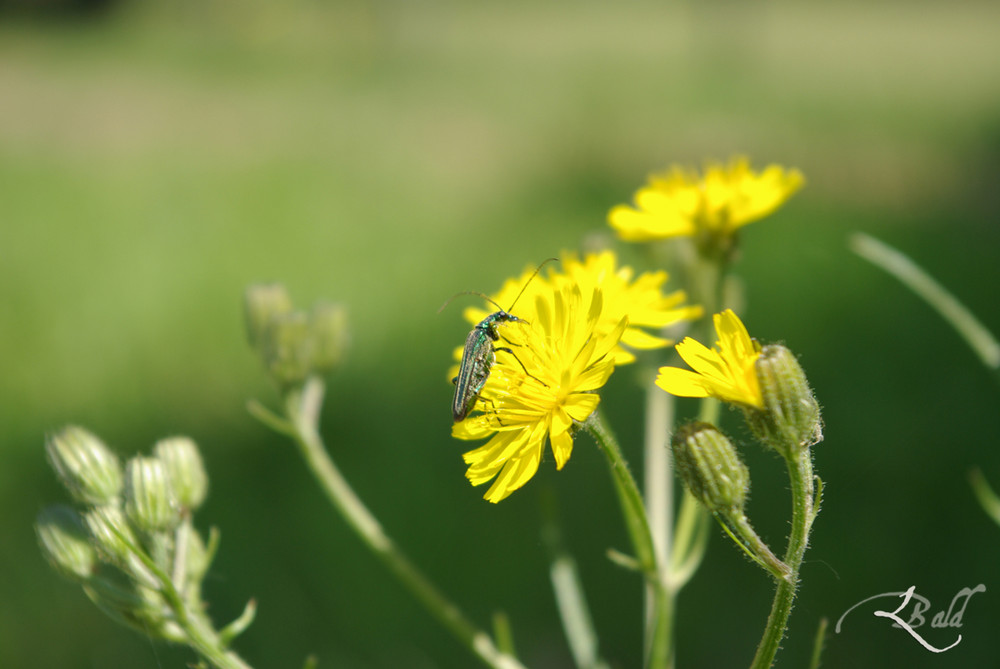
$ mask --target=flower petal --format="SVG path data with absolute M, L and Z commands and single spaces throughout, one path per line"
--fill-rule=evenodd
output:
M 576 422 L 584 422 L 595 411 L 599 403 L 600 399 L 599 395 L 591 393 L 575 393 L 567 398 L 563 406 L 564 412 Z
M 660 388 L 673 395 L 684 397 L 707 397 L 709 394 L 702 376 L 691 371 L 672 367 L 661 367 L 654 383 Z

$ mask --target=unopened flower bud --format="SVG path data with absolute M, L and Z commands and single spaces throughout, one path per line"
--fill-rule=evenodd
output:
M 245 316 L 248 340 L 252 347 L 258 347 L 264 334 L 275 316 L 292 312 L 292 304 L 284 285 L 277 283 L 269 284 L 255 284 L 248 287 L 245 292 L 244 299 Z
M 792 352 L 782 345 L 769 345 L 764 347 L 755 367 L 764 400 L 764 410 L 747 410 L 748 423 L 757 437 L 787 458 L 791 457 L 822 440 L 822 426 L 819 407 L 806 378 L 805 373 Z
M 290 386 L 303 382 L 312 370 L 315 351 L 315 343 L 307 315 L 301 312 L 292 312 L 286 314 L 275 316 L 266 331 L 262 343 L 262 353 L 267 368 L 276 381 L 285 386 Z
M 62 575 L 74 581 L 84 581 L 89 579 L 93 573 L 97 556 L 89 535 L 78 513 L 70 507 L 63 505 L 55 505 L 46 508 L 38 515 L 35 527 L 42 553 L 54 569 Z
M 173 529 L 180 521 L 179 506 L 176 494 L 166 467 L 159 458 L 138 456 L 127 462 L 125 477 L 125 510 L 130 520 L 140 529 L 146 532 L 155 532 Z
M 330 302 L 318 302 L 313 308 L 310 316 L 312 333 L 315 340 L 315 348 L 313 354 L 313 365 L 318 372 L 330 372 L 340 363 L 348 344 L 347 316 L 345 308 L 341 305 Z
M 173 616 L 156 586 L 137 584 L 125 574 L 111 570 L 102 570 L 102 572 L 87 584 L 86 593 L 97 605 L 114 619 L 132 627 L 144 635 L 183 644 L 187 639 L 172 620 Z
M 735 510 L 742 511 L 749 488 L 749 472 L 730 440 L 711 424 L 695 421 L 681 427 L 673 437 L 672 448 L 678 472 L 692 494 L 711 511 L 728 512 Z
M 161 440 L 154 446 L 154 454 L 164 465 L 171 481 L 178 502 L 184 509 L 195 510 L 202 504 L 208 492 L 208 478 L 198 449 L 194 441 L 186 437 L 174 437 Z
M 139 546 L 138 540 L 122 510 L 116 506 L 110 505 L 91 509 L 83 515 L 83 521 L 94 543 L 105 561 L 126 569 L 132 560 L 134 548 Z
M 62 482 L 74 499 L 84 504 L 101 505 L 113 502 L 122 490 L 122 472 L 120 462 L 113 452 L 97 437 L 85 429 L 75 426 L 68 426 L 47 440 L 46 449 L 48 460 Z

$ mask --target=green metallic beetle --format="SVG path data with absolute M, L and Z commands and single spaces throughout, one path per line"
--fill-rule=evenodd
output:
M 487 296 L 472 292 L 458 294 L 478 294 L 499 309 L 495 312 L 489 315 L 477 324 L 467 336 L 460 364 L 459 374 L 453 380 L 455 391 L 452 404 L 454 422 L 460 422 L 471 412 L 490 375 L 497 351 L 503 351 L 511 354 L 529 377 L 534 378 L 510 348 L 493 346 L 500 338 L 498 326 L 505 323 L 513 322 L 528 323 L 510 313 L 527 287 L 546 263 L 557 259 L 552 257 L 541 263 L 519 292 L 511 306 L 506 310 Z

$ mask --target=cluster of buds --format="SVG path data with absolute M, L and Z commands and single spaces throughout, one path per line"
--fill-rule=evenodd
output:
M 302 384 L 311 374 L 324 374 L 333 370 L 341 361 L 348 343 L 346 310 L 339 304 L 321 301 L 316 303 L 309 312 L 295 310 L 284 286 L 280 284 L 257 284 L 247 287 L 244 302 L 248 341 L 260 356 L 267 370 L 279 385 L 284 388 Z
M 783 345 L 769 345 L 762 348 L 753 365 L 753 372 L 760 389 L 762 407 L 742 405 L 745 420 L 754 436 L 764 445 L 778 453 L 786 462 L 793 477 L 793 492 L 801 490 L 808 525 L 816 512 L 818 500 L 813 500 L 813 481 L 811 471 L 811 447 L 822 439 L 822 426 L 819 407 L 802 369 L 794 355 Z M 701 422 L 694 422 L 681 427 L 672 438 L 672 446 L 677 472 L 690 492 L 723 523 L 727 530 L 748 555 L 779 579 L 791 579 L 789 567 L 777 558 L 753 530 L 745 514 L 745 505 L 750 485 L 749 471 L 732 442 L 713 425 Z
M 113 618 L 151 636 L 180 643 L 190 642 L 184 621 L 205 615 L 200 588 L 218 543 L 214 531 L 207 546 L 192 524 L 192 513 L 201 506 L 208 492 L 208 480 L 197 445 L 185 436 L 159 440 L 150 456 L 136 456 L 122 466 L 117 456 L 96 436 L 81 427 L 69 426 L 48 439 L 46 449 L 49 462 L 76 505 L 57 504 L 46 508 L 37 517 L 36 530 L 43 555 L 58 573 L 82 585 L 88 597 Z M 230 631 L 230 638 L 247 627 L 252 618 L 252 605 Z

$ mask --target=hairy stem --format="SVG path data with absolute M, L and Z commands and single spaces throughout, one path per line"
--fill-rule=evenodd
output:
M 596 411 L 584 425 L 597 442 L 607 459 L 625 522 L 640 569 L 652 588 L 652 614 L 648 622 L 645 666 L 651 669 L 658 669 L 669 666 L 672 650 L 672 635 L 673 599 L 668 593 L 661 578 L 656 552 L 641 493 L 622 455 L 620 447 L 600 412 Z
M 789 571 L 785 578 L 776 580 L 777 586 L 766 628 L 751 667 L 755 669 L 765 669 L 771 666 L 785 632 L 797 588 L 799 571 L 808 542 L 808 535 L 815 516 L 814 503 L 814 481 L 810 448 L 801 448 L 791 457 L 786 460 L 789 474 L 792 497 L 792 516 L 791 531 L 784 561 Z
M 378 521 L 355 493 L 328 454 L 318 428 L 318 416 L 324 390 L 323 381 L 312 376 L 303 386 L 287 391 L 285 407 L 288 419 L 293 428 L 292 435 L 307 465 L 329 500 L 362 541 L 403 585 L 441 624 L 486 665 L 498 669 L 523 669 L 523 665 L 511 656 L 503 653 L 497 648 L 489 634 L 473 625 L 455 604 L 446 598 L 434 585 L 397 547 L 385 533 Z

